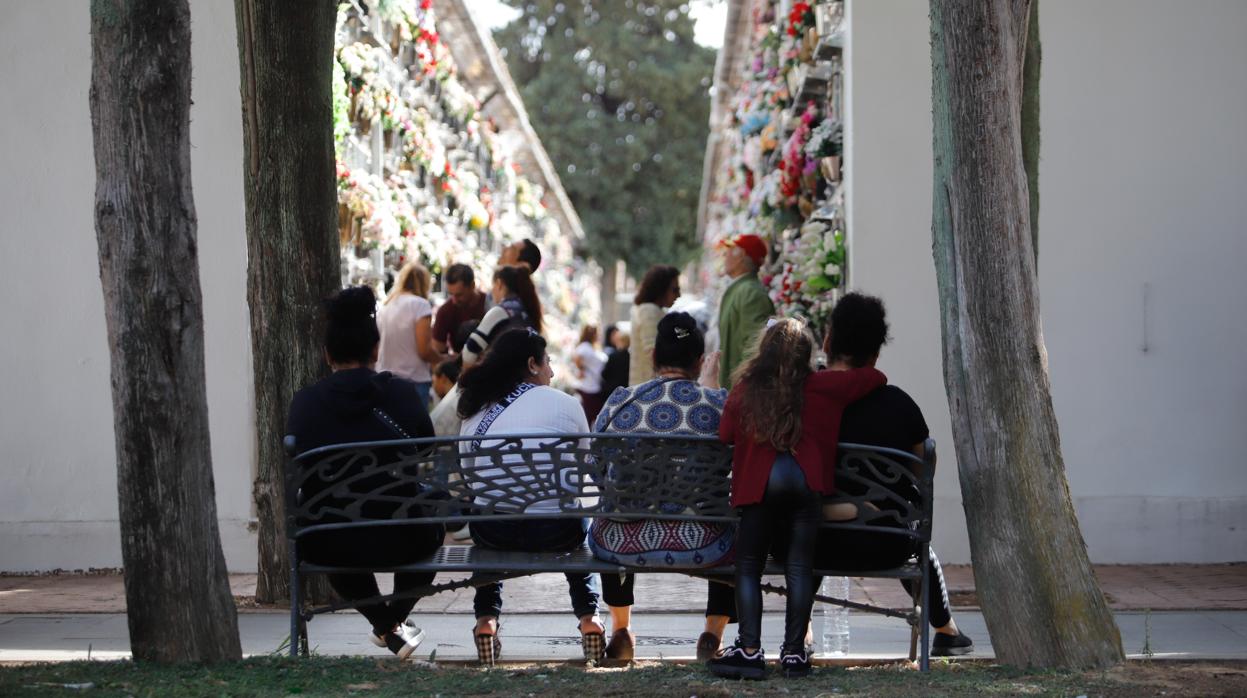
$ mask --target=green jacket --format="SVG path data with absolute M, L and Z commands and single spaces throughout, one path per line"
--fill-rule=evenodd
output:
M 726 389 L 731 388 L 731 374 L 746 358 L 746 349 L 774 313 L 774 307 L 764 287 L 758 279 L 755 272 L 736 278 L 726 289 L 720 302 L 719 321 L 720 351 L 720 386 Z

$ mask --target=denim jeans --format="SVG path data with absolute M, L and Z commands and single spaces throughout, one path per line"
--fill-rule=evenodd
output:
M 488 549 L 523 552 L 559 552 L 575 550 L 583 544 L 586 527 L 583 519 L 534 519 L 521 521 L 473 522 L 470 529 L 475 545 Z M 566 573 L 566 578 L 574 614 L 578 617 L 597 614 L 598 595 L 592 574 Z M 494 582 L 477 587 L 474 599 L 474 611 L 477 618 L 489 616 L 499 617 L 502 609 L 502 582 Z
M 430 394 L 432 386 L 432 381 L 426 382 L 415 382 L 416 391 L 421 401 L 422 406 L 428 411 L 430 410 Z

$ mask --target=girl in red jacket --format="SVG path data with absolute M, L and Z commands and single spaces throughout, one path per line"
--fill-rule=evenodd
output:
M 735 645 L 720 652 L 708 665 L 713 673 L 724 677 L 760 679 L 765 675 L 765 659 L 759 642 L 762 611 L 761 577 L 767 556 L 772 531 L 786 531 L 789 544 L 785 567 L 787 598 L 784 642 L 780 654 L 780 666 L 786 676 L 806 676 L 810 670 L 810 657 L 803 643 L 814 596 L 812 566 L 816 537 L 821 520 L 821 495 L 832 493 L 839 424 L 845 406 L 887 382 L 883 374 L 870 366 L 844 371 L 813 371 L 811 364 L 814 342 L 803 322 L 782 318 L 767 328 L 754 358 L 739 367 L 720 424 L 720 439 L 734 446 L 731 501 L 741 514 L 736 546 L 736 590 L 739 632 Z

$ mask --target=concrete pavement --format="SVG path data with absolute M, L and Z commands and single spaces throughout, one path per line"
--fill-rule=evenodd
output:
M 0 661 L 58 661 L 128 657 L 128 632 L 124 614 L 0 614 Z M 1154 658 L 1247 659 L 1247 611 L 1175 611 L 1154 613 L 1120 612 L 1115 614 L 1128 655 L 1141 658 L 1149 650 Z M 579 639 L 571 613 L 535 613 L 504 616 L 501 634 L 506 660 L 568 660 L 580 656 Z M 637 614 L 633 626 L 638 635 L 637 657 L 678 659 L 693 657 L 702 622 L 701 615 L 690 613 Z M 343 612 L 318 617 L 309 624 L 310 643 L 317 655 L 393 656 L 368 641 L 368 625 L 358 614 Z M 426 660 L 435 649 L 438 659 L 461 660 L 475 658 L 470 632 L 473 622 L 470 613 L 421 613 L 418 608 L 411 618 L 428 633 L 415 657 Z M 905 622 L 851 612 L 851 659 L 902 658 L 908 654 L 908 631 Z M 288 616 L 278 613 L 249 613 L 238 616 L 243 649 L 248 656 L 276 652 L 287 636 Z M 960 628 L 976 640 L 974 657 L 992 657 L 992 651 L 981 614 L 975 611 L 959 611 L 956 616 Z M 783 616 L 769 611 L 763 622 L 763 643 L 769 654 L 776 654 L 782 636 Z M 731 625 L 727 636 L 732 637 L 736 629 Z

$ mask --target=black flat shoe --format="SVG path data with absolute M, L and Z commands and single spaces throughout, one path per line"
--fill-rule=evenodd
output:
M 958 656 L 972 653 L 974 649 L 972 638 L 959 631 L 956 636 L 939 633 L 935 633 L 931 646 L 931 656 L 939 657 Z

